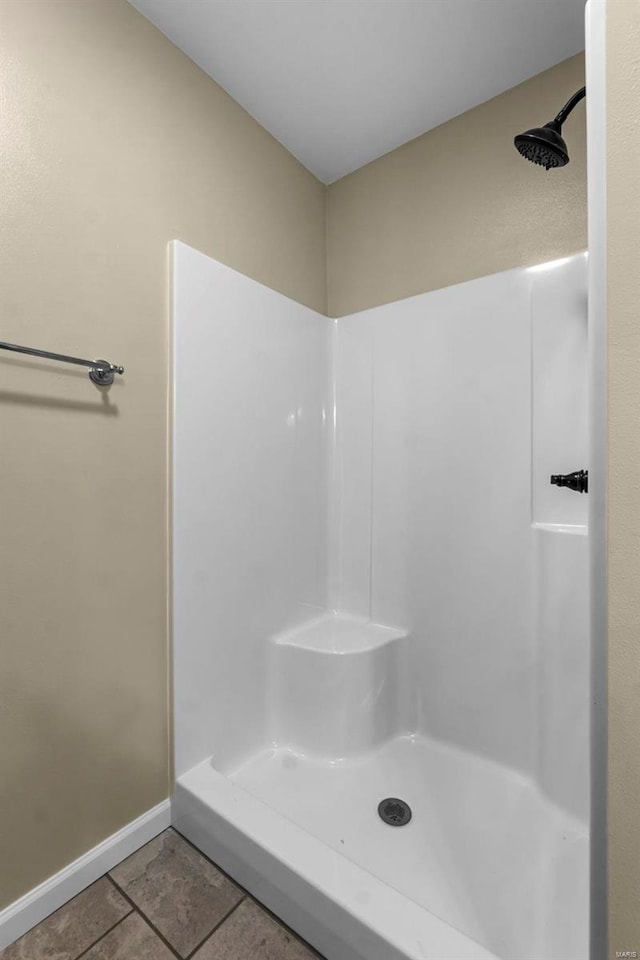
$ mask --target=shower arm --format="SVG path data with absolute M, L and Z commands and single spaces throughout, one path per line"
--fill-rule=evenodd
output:
M 578 103 L 586 96 L 586 86 L 584 86 L 572 96 L 558 113 L 553 122 L 562 125 Z

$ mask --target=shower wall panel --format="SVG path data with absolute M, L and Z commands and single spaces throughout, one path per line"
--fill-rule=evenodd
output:
M 585 436 L 586 258 L 485 277 L 331 322 L 182 245 L 174 245 L 175 428 L 174 433 L 174 664 L 176 788 L 172 810 L 178 827 L 326 955 L 341 960 L 444 957 L 584 960 L 587 954 L 588 756 L 589 674 L 586 496 L 549 485 L 549 476 L 588 466 Z M 384 796 L 403 797 L 413 810 L 411 823 L 399 835 L 376 815 Z
M 588 497 L 577 495 L 572 490 L 550 485 L 549 478 L 551 474 L 569 473 L 587 466 L 587 263 L 584 254 L 553 264 L 532 268 L 529 274 L 532 286 L 533 443 L 533 519 L 535 523 L 586 528 Z
M 371 490 L 370 578 L 369 606 L 374 619 L 401 625 L 413 633 L 418 661 L 420 727 L 428 734 L 516 767 L 532 767 L 535 699 L 530 528 L 530 289 L 521 271 L 512 271 L 390 304 L 339 321 L 337 341 L 353 354 L 352 341 L 359 335 L 362 353 L 371 355 L 372 425 L 358 428 L 372 436 L 370 463 L 360 456 L 343 409 L 361 401 L 352 391 L 346 369 L 338 404 L 339 431 L 343 460 L 350 458 L 365 490 Z M 364 534 L 343 521 L 344 553 L 355 554 L 352 540 Z
M 549 474 L 585 468 L 586 261 L 583 255 L 556 264 L 498 274 L 330 321 L 179 243 L 175 244 L 174 631 L 176 763 L 178 774 L 210 755 L 220 770 L 228 770 L 273 742 L 288 743 L 279 716 L 274 642 L 281 634 L 332 609 L 406 632 L 412 660 L 405 687 L 392 693 L 403 702 L 403 726 L 535 778 L 552 800 L 583 821 L 586 815 L 588 685 L 586 496 L 549 485 Z
M 402 626 L 414 636 L 419 727 L 423 732 L 541 779 L 553 798 L 579 816 L 585 817 L 588 686 L 585 496 L 549 485 L 550 472 L 564 473 L 586 467 L 586 261 L 583 254 L 560 263 L 494 275 L 341 318 L 336 329 L 337 460 L 340 465 L 339 564 L 342 599 L 372 619 Z
M 326 604 L 328 364 L 331 322 L 326 318 L 176 241 L 173 245 L 174 426 L 173 447 L 173 579 L 175 763 L 177 776 L 210 754 L 222 765 L 232 764 L 265 742 L 267 638 L 318 613 Z

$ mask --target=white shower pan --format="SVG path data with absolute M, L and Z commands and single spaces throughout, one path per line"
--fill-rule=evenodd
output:
M 576 470 L 586 463 L 586 260 L 583 254 L 539 269 L 510 271 L 331 321 L 183 245 L 174 244 L 174 668 L 176 785 L 172 808 L 175 826 L 330 960 L 588 960 L 589 677 L 586 497 L 548 484 L 549 473 Z M 386 798 L 399 798 L 413 813 L 403 826 L 382 821 L 377 806 Z
M 586 916 L 588 843 L 585 824 L 551 804 L 529 778 L 424 736 L 398 733 L 408 709 L 399 696 L 410 688 L 408 637 L 399 630 L 332 614 L 272 641 L 273 677 L 279 742 L 292 745 L 268 747 L 235 767 L 217 768 L 209 758 L 179 778 L 174 803 L 175 826 L 333 960 L 385 960 L 395 958 L 465 960 L 584 956 L 571 947 Z M 376 809 L 391 787 L 414 811 L 411 821 L 400 829 L 385 824 Z
M 406 735 L 389 741 L 366 756 L 332 764 L 303 756 L 287 748 L 269 750 L 250 759 L 235 771 L 218 772 L 211 761 L 205 761 L 179 779 L 174 802 L 176 827 L 332 960 L 427 960 L 477 960 L 575 956 L 575 932 L 586 919 L 588 843 L 584 824 L 554 808 L 526 778 L 423 737 Z M 413 819 L 398 829 L 381 822 L 376 807 L 390 787 L 412 806 Z M 495 953 L 480 944 L 493 944 Z

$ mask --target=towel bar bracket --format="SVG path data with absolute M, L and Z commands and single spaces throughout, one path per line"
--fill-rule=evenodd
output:
M 89 369 L 89 378 L 97 385 L 102 386 L 111 385 L 114 380 L 114 373 L 124 374 L 124 368 L 119 366 L 113 365 L 103 359 L 97 359 Z
M 0 341 L 0 349 L 4 349 L 9 351 L 87 367 L 91 381 L 100 386 L 110 386 L 114 381 L 114 373 L 124 374 L 123 366 L 115 365 L 103 359 L 88 360 L 29 347 L 20 346 Z

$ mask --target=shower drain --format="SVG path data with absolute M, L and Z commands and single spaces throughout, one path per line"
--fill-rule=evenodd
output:
M 396 798 L 386 798 L 379 803 L 378 808 L 378 813 L 381 819 L 386 823 L 393 826 L 402 826 L 408 824 L 412 817 L 412 812 L 410 806 L 403 800 Z

